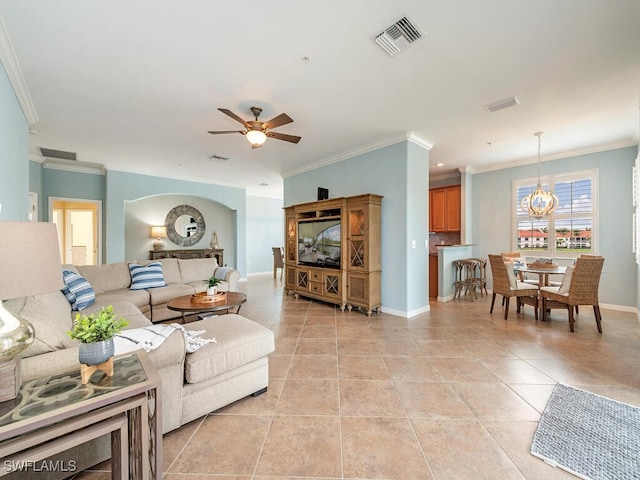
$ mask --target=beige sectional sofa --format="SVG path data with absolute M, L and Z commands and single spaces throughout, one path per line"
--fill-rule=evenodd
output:
M 131 282 L 129 263 L 136 263 L 140 265 L 148 265 L 152 261 L 136 262 L 123 262 L 110 264 L 77 266 L 69 265 L 64 267 L 81 274 L 92 286 L 96 294 L 96 304 L 103 305 L 126 301 L 132 303 L 146 316 L 154 323 L 180 317 L 181 313 L 167 309 L 167 303 L 174 298 L 206 290 L 206 284 L 202 281 L 213 275 L 222 280 L 220 291 L 237 291 L 240 274 L 237 270 L 226 267 L 219 267 L 215 258 L 189 259 L 166 258 L 152 262 L 161 262 L 166 286 L 145 290 L 130 290 Z
M 216 338 L 216 343 L 208 343 L 194 353 L 187 353 L 184 338 L 180 331 L 175 331 L 155 350 L 147 353 L 159 373 L 162 383 L 162 431 L 166 433 L 246 396 L 262 393 L 268 387 L 268 356 L 274 349 L 274 337 L 272 331 L 240 315 L 228 314 L 188 323 L 183 326 L 191 330 L 203 330 L 201 338 Z M 10 311 L 33 323 L 37 338 L 22 354 L 23 381 L 79 366 L 77 342 L 69 338 L 67 333 L 75 313 L 62 291 L 6 301 L 5 305 Z M 134 295 L 139 307 L 130 301 L 118 301 L 127 296 L 123 266 L 118 264 L 76 268 L 96 289 L 96 302 L 81 312 L 86 313 L 99 311 L 102 306 L 113 305 L 115 314 L 129 320 L 128 329 L 153 325 L 148 314 L 157 319 L 167 314 L 166 305 L 170 295 L 190 293 L 199 288 L 204 276 L 191 260 L 166 259 L 162 263 L 167 265 L 167 279 L 183 280 L 188 283 L 169 283 L 162 295 L 150 289 L 147 293 L 147 303 L 143 302 L 144 295 Z M 81 448 L 68 453 L 68 458 L 74 459 L 81 470 L 109 457 L 107 448 Z M 233 274 L 227 278 L 230 288 L 237 287 Z M 203 269 L 207 262 L 198 262 Z M 32 478 L 28 476 L 12 477 L 8 478 Z M 186 266 L 194 266 L 187 273 Z

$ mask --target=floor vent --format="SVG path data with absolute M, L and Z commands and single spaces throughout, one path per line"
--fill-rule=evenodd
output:
M 74 152 L 69 152 L 51 149 L 45 148 L 40 148 L 41 155 L 46 158 L 68 160 L 77 161 L 77 154 Z
M 405 16 L 374 37 L 374 40 L 388 55 L 393 56 L 405 49 L 412 43 L 424 36 L 414 21 L 407 16 Z

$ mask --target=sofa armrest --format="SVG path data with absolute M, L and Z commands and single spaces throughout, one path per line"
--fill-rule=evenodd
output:
M 215 269 L 214 274 L 215 277 L 228 283 L 228 291 L 237 292 L 238 290 L 238 282 L 240 278 L 240 272 L 237 270 L 230 267 L 219 267 Z

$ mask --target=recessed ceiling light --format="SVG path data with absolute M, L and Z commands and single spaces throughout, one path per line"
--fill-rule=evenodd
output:
M 444 166 L 444 163 L 443 162 L 439 162 L 435 164 L 436 167 L 440 167 Z

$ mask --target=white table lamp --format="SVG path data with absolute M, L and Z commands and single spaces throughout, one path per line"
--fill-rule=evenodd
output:
M 35 331 L 30 323 L 14 315 L 3 306 L 5 300 L 52 292 L 61 289 L 64 285 L 62 273 L 56 225 L 52 223 L 34 222 L 15 222 L 1 221 L 0 226 L 0 402 L 15 398 L 21 383 L 21 375 L 19 354 L 33 342 Z

